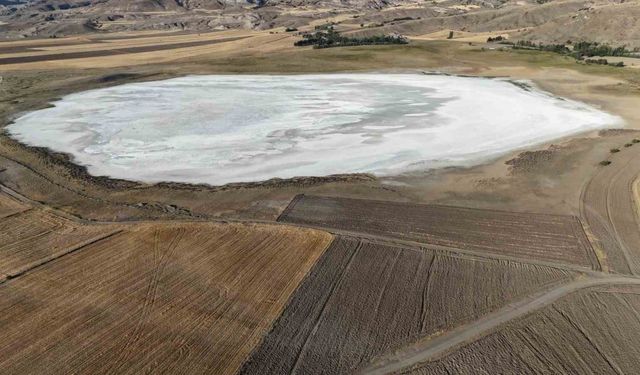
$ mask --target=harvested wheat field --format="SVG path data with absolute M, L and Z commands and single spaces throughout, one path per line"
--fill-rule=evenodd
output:
M 0 220 L 5 217 L 10 216 L 27 209 L 28 208 L 21 204 L 19 202 L 4 194 L 0 193 Z
M 82 246 L 113 234 L 118 230 L 115 226 L 103 225 L 83 225 L 67 219 L 36 209 L 32 209 L 14 214 L 0 219 L 0 282 L 7 278 L 13 277 L 31 268 Z
M 0 285 L 0 330 L 3 334 L 0 350 L 0 374 L 103 374 L 107 373 L 128 374 L 213 374 L 234 373 L 270 327 L 299 283 L 331 241 L 331 236 L 323 232 L 279 226 L 230 224 L 186 224 L 139 225 L 46 264 L 33 271 Z
M 406 373 L 418 375 L 453 373 L 458 374 L 621 374 L 637 373 L 640 363 L 640 287 L 604 287 L 576 292 L 555 303 L 516 322 L 439 360 L 425 364 Z
M 598 269 L 599 265 L 578 218 L 569 216 L 507 212 L 446 206 L 413 204 L 367 200 L 300 195 L 296 197 L 282 214 L 278 220 L 284 222 L 323 227 L 391 237 L 460 249 L 546 261 L 563 263 Z
M 350 373 L 364 366 L 381 353 L 398 348 L 419 338 L 437 333 L 471 320 L 527 294 L 571 279 L 575 274 L 561 269 L 506 261 L 450 256 L 422 249 L 403 248 L 378 244 L 340 236 L 333 243 L 298 290 L 272 330 L 241 370 L 241 374 L 337 374 Z

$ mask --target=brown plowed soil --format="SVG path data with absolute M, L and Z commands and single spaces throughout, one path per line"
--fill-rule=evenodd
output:
M 18 274 L 50 258 L 55 257 L 77 247 L 112 234 L 117 230 L 115 226 L 99 225 L 84 225 L 35 209 L 31 209 L 0 219 L 0 281 Z M 0 193 L 0 198 L 4 197 Z
M 332 236 L 323 232 L 279 226 L 230 224 L 141 224 L 41 266 L 37 270 L 0 284 L 0 330 L 2 334 L 0 345 L 0 374 L 143 374 L 231 374 L 237 370 L 277 317 L 300 281 L 329 244 Z
M 313 226 L 317 226 L 393 237 L 436 245 L 539 260 L 572 264 L 597 269 L 599 265 L 582 227 L 577 217 L 569 216 L 523 213 L 473 209 L 447 206 L 412 204 L 341 198 L 310 196 L 305 195 L 295 198 L 280 217 L 279 221 Z
M 407 372 L 414 375 L 449 374 L 631 374 L 638 373 L 640 353 L 640 311 L 640 288 L 636 287 L 605 287 L 577 292 L 540 311 L 535 312 L 523 319 L 514 323 L 441 359 Z
M 371 361 L 376 355 L 400 347 L 421 337 L 434 334 L 471 320 L 531 292 L 569 279 L 574 275 L 570 272 L 549 267 L 494 260 L 482 260 L 444 255 L 421 249 L 403 248 L 360 241 L 350 238 L 338 237 L 298 290 L 272 330 L 241 370 L 241 374 L 337 374 L 350 373 Z

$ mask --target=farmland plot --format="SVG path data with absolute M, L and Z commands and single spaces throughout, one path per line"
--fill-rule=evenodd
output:
M 441 359 L 406 372 L 415 375 L 431 375 L 447 373 L 464 374 L 568 374 L 637 374 L 640 364 L 640 287 L 631 287 L 627 290 L 605 288 L 577 292 L 496 332 Z
M 17 213 L 22 211 L 26 209 L 26 207 L 5 194 L 0 193 L 0 219 Z
M 234 373 L 280 313 L 291 294 L 331 240 L 331 236 L 323 232 L 279 226 L 228 224 L 187 224 L 165 225 L 144 224 L 126 230 L 38 268 L 37 272 L 29 273 L 0 285 L 0 331 L 4 334 L 0 346 L 0 374 L 143 374 L 221 374 Z
M 0 281 L 73 249 L 114 233 L 117 229 L 113 226 L 103 225 L 83 225 L 55 215 L 35 209 L 0 218 Z
M 345 230 L 399 238 L 437 245 L 489 253 L 546 261 L 567 263 L 597 269 L 599 265 L 582 227 L 578 219 L 571 216 L 519 213 L 433 205 L 424 205 L 341 198 L 309 196 L 297 196 L 282 214 L 278 220 L 285 222 Z
M 570 279 L 574 275 L 567 271 L 548 267 L 505 261 L 485 260 L 448 256 L 423 250 L 387 246 L 343 237 L 335 241 L 302 284 L 272 330 L 241 370 L 241 374 L 337 374 L 350 373 L 366 364 L 379 354 L 471 320 L 535 290 Z

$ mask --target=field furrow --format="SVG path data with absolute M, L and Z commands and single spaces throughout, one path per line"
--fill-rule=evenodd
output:
M 310 196 L 305 195 L 296 198 L 279 218 L 280 221 L 391 237 L 466 250 L 575 265 L 596 269 L 600 266 L 578 219 L 571 216 L 521 213 L 432 205 L 424 205 L 341 198 Z

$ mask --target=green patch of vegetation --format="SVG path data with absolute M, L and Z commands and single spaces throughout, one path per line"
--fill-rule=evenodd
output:
M 599 59 L 586 59 L 583 61 L 587 64 L 606 65 L 608 65 L 616 67 L 624 67 L 624 62 L 621 61 L 616 63 L 609 63 L 608 59 L 601 58 Z
M 620 149 L 616 148 L 613 148 L 611 149 L 610 150 L 611 153 L 616 153 L 620 152 Z
M 633 138 L 635 139 L 632 140 L 632 143 L 636 144 L 634 143 L 640 143 L 640 139 Z
M 638 52 L 634 51 L 627 50 L 625 46 L 615 47 L 610 46 L 605 44 L 600 44 L 596 42 L 577 42 L 573 44 L 573 52 L 578 54 L 581 56 L 591 57 L 596 56 L 621 56 L 629 57 L 633 56 L 633 52 Z
M 514 44 L 513 48 L 518 49 L 535 50 L 552 52 L 572 57 L 578 60 L 583 61 L 588 64 L 607 65 L 618 67 L 623 67 L 625 63 L 619 62 L 610 64 L 606 59 L 588 59 L 589 57 L 600 56 L 629 57 L 637 57 L 638 48 L 632 51 L 623 46 L 614 47 L 604 44 L 600 44 L 596 42 L 580 42 L 572 43 L 570 40 L 563 44 L 549 44 L 535 43 L 530 41 L 522 40 Z
M 295 42 L 294 46 L 312 46 L 317 49 L 324 48 L 352 46 L 373 45 L 408 44 L 408 39 L 402 36 L 388 35 L 383 35 L 367 37 L 353 38 L 347 37 L 334 30 L 333 25 L 325 25 L 316 27 L 316 32 L 304 34 L 303 39 Z

